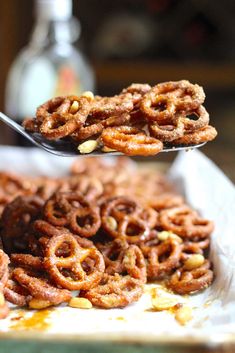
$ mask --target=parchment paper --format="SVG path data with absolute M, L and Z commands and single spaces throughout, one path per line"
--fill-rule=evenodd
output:
M 215 341 L 222 334 L 235 334 L 235 190 L 233 185 L 223 173 L 204 155 L 198 151 L 180 152 L 169 171 L 169 178 L 175 181 L 179 189 L 185 196 L 188 202 L 204 216 L 214 221 L 216 226 L 212 237 L 211 252 L 210 256 L 213 262 L 216 276 L 212 286 L 200 294 L 187 297 L 176 296 L 180 302 L 188 303 L 193 309 L 193 319 L 184 328 L 178 324 L 170 312 L 151 312 L 151 299 L 150 292 L 152 287 L 158 287 L 158 285 L 146 285 L 146 292 L 139 302 L 124 309 L 117 309 L 107 310 L 95 309 L 85 310 L 66 307 L 60 307 L 53 310 L 48 318 L 48 327 L 45 334 L 77 334 L 81 336 L 94 335 L 98 336 L 117 335 L 121 337 L 159 337 L 163 335 L 170 337 L 193 337 L 206 335 Z M 0 170 L 7 170 L 34 175 L 41 174 L 55 176 L 65 175 L 73 160 L 72 158 L 55 157 L 37 149 L 24 149 L 8 147 L 0 147 Z M 17 313 L 15 309 L 8 318 L 0 321 L 0 332 L 11 332 L 15 330 L 12 320 Z M 25 311 L 25 317 L 32 315 L 32 311 Z M 37 331 L 37 327 L 32 329 Z

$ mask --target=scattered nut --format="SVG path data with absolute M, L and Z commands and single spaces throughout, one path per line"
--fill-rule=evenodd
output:
M 48 307 L 52 305 L 50 302 L 45 300 L 33 298 L 33 299 L 30 300 L 28 304 L 31 309 L 43 309 Z
M 182 238 L 175 234 L 169 231 L 162 231 L 157 234 L 158 238 L 160 241 L 164 241 L 168 239 L 169 238 L 173 239 L 179 242 L 180 243 L 182 243 Z
M 115 230 L 117 229 L 117 223 L 116 219 L 110 216 L 108 216 L 106 220 L 107 224 L 110 229 Z
M 79 105 L 78 101 L 74 101 L 71 106 L 70 109 L 70 113 L 74 114 L 78 111 Z
M 184 266 L 184 268 L 187 270 L 192 270 L 197 268 L 201 266 L 205 261 L 205 259 L 203 255 L 199 254 L 193 254 L 185 261 Z
M 107 146 L 103 146 L 102 151 L 103 152 L 107 153 L 112 152 L 116 152 L 116 150 L 108 147 Z
M 5 301 L 3 293 L 0 292 L 0 307 L 4 305 L 5 303 Z
M 175 298 L 165 297 L 157 297 L 159 296 L 152 298 L 152 303 L 153 307 L 156 311 L 160 311 L 167 310 L 177 305 L 178 303 L 178 302 Z
M 70 307 L 84 309 L 88 309 L 92 308 L 92 304 L 88 299 L 84 298 L 79 298 L 75 297 L 71 299 L 68 304 Z
M 162 231 L 158 233 L 157 236 L 160 241 L 164 241 L 168 239 L 171 233 L 167 231 Z
M 94 96 L 92 92 L 90 91 L 85 91 L 82 95 L 82 96 L 87 98 L 91 100 L 95 99 L 94 98 Z
M 183 306 L 178 309 L 175 315 L 175 319 L 182 325 L 184 325 L 193 318 L 192 313 L 192 308 L 188 306 L 183 305 Z
M 78 146 L 78 149 L 81 154 L 87 154 L 93 152 L 96 148 L 97 150 L 98 144 L 99 143 L 95 140 L 89 140 L 84 142 Z

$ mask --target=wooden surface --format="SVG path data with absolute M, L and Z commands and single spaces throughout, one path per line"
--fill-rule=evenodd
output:
M 103 62 L 95 61 L 93 64 L 97 77 L 98 84 L 102 83 L 103 86 L 117 85 L 129 85 L 130 82 L 146 82 L 154 84 L 158 82 L 179 80 L 183 78 L 193 82 L 197 82 L 208 89 L 212 88 L 215 89 L 227 89 L 235 86 L 235 64 L 223 62 L 218 63 L 201 61 L 203 62 L 165 61 L 143 61 L 139 60 L 125 61 L 110 61 L 112 60 Z

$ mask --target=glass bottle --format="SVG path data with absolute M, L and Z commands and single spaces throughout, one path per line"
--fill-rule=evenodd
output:
M 5 103 L 6 113 L 12 118 L 21 123 L 24 118 L 35 115 L 36 108 L 47 100 L 55 96 L 73 94 L 79 95 L 82 92 L 88 90 L 94 91 L 94 77 L 93 72 L 82 52 L 73 45 L 80 35 L 80 23 L 72 15 L 72 0 L 35 0 L 36 18 L 36 22 L 32 32 L 31 39 L 27 47 L 23 48 L 14 61 L 8 75 L 6 90 L 6 99 Z M 25 145 L 26 140 L 15 134 L 13 144 Z

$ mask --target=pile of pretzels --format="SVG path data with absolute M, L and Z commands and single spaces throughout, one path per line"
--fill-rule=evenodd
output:
M 90 92 L 85 92 L 80 96 L 71 96 L 57 97 L 50 100 L 38 107 L 35 118 L 29 118 L 24 121 L 23 125 L 27 131 L 41 134 L 48 140 L 66 139 L 72 141 L 81 153 L 90 153 L 97 149 L 102 149 L 103 152 L 118 151 L 129 156 L 138 155 L 146 156 L 158 154 L 165 146 L 194 145 L 213 140 L 217 134 L 216 129 L 209 125 L 209 115 L 204 106 L 205 95 L 202 87 L 185 80 L 175 82 L 171 81 L 158 84 L 152 87 L 147 84 L 133 84 L 123 90 L 117 95 L 110 97 L 95 96 Z
M 72 166 L 70 175 L 61 178 L 14 176 L 3 172 L 0 181 L 0 191 L 8 190 L 0 219 L 0 231 L 2 246 L 0 243 L 0 318 L 6 317 L 9 311 L 7 301 L 19 306 L 37 309 L 69 303 L 74 295 L 81 299 L 88 300 L 92 306 L 109 309 L 123 307 L 139 300 L 143 293 L 145 284 L 154 280 L 163 281 L 170 290 L 178 294 L 191 294 L 205 289 L 212 283 L 213 277 L 212 265 L 208 258 L 208 252 L 210 244 L 210 236 L 214 227 L 213 222 L 202 217 L 198 212 L 187 205 L 183 197 L 177 193 L 164 175 L 148 168 L 139 169 L 126 157 L 119 157 L 111 165 L 101 158 L 86 158 L 77 160 Z

